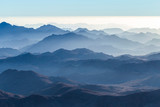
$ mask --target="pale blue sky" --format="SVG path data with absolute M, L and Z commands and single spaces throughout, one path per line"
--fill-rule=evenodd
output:
M 160 16 L 160 0 L 0 0 L 0 17 L 7 16 Z

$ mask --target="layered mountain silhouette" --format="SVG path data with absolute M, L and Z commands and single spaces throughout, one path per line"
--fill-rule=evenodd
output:
M 23 96 L 34 94 L 46 96 L 61 96 L 74 91 L 83 91 L 91 93 L 94 93 L 98 95 L 110 95 L 115 96 L 126 95 L 138 92 L 142 92 L 146 91 L 155 90 L 154 88 L 133 88 L 128 86 L 118 85 L 96 85 L 84 84 L 73 81 L 65 78 L 59 77 L 50 77 L 38 74 L 33 71 L 21 71 L 10 69 L 9 69 L 0 74 L 0 81 L 1 79 L 0 85 L 0 89 L 11 93 L 8 93 L 1 91 L 0 98 L 6 99 L 7 98 L 20 98 L 24 97 L 20 95 L 23 95 L 25 95 Z M 19 95 L 15 95 L 18 94 L 20 94 Z M 15 94 L 10 94 L 13 93 Z
M 146 28 L 140 29 L 131 29 L 127 31 L 117 28 L 110 28 L 102 30 L 90 30 L 86 28 L 79 28 L 74 31 L 68 31 L 49 24 L 35 29 L 33 28 L 27 28 L 22 26 L 12 25 L 6 22 L 2 22 L 0 25 L 0 99 L 0 107 L 160 107 L 160 82 L 159 84 L 160 77 L 160 54 L 159 41 L 160 37 L 159 34 L 159 29 L 150 29 Z
M 72 33 L 66 33 L 68 34 L 60 35 L 52 35 L 45 38 L 41 41 L 29 47 L 26 51 L 33 52 L 38 52 L 42 53 L 43 52 L 54 51 L 60 48 L 69 49 L 74 49 L 79 47 L 80 48 L 86 47 L 92 40 L 84 36 L 78 34 Z
M 148 32 L 160 34 L 160 29 L 148 28 L 131 28 L 133 29 L 129 29 L 128 32 L 129 32 L 142 33 L 140 32 L 144 33 L 147 33 Z
M 115 106 L 122 107 L 126 106 L 129 107 L 143 107 L 150 106 L 155 107 L 160 105 L 159 102 L 160 91 L 158 90 L 154 91 L 137 93 L 129 95 L 123 96 L 115 96 L 101 95 L 97 93 L 90 91 L 82 89 L 76 89 L 78 90 L 73 90 L 66 93 L 60 96 L 50 96 L 32 95 L 24 98 L 18 99 L 20 98 L 4 99 L 0 99 L 0 106 L 7 107 L 26 107 L 30 106 L 41 107 L 46 107 L 44 106 L 51 107 L 83 107 L 100 107 L 98 106 L 105 107 L 117 107 Z
M 94 39 L 101 38 L 107 35 L 104 31 L 99 31 L 101 30 L 97 31 L 99 30 L 91 30 L 91 31 L 85 28 L 79 28 L 74 31 L 74 32 L 78 34 L 86 36 L 86 37 Z
M 146 42 L 147 42 L 155 38 L 155 39 L 159 39 L 160 38 L 159 34 L 148 32 L 144 33 L 142 32 L 138 33 L 130 32 L 124 32 L 116 35 L 122 38 L 125 38 L 129 40 L 135 41 L 146 44 Z
M 120 29 L 116 28 L 112 28 L 103 30 L 89 30 L 85 28 L 79 28 L 76 30 L 72 32 L 70 31 L 66 31 L 53 25 L 47 24 L 49 25 L 44 25 L 36 29 L 32 28 L 28 28 L 21 26 L 12 25 L 6 22 L 2 22 L 1 24 L 0 22 L 0 43 L 1 47 L 21 49 L 21 51 L 26 52 L 26 51 L 39 53 L 51 51 L 54 51 L 61 48 L 69 49 L 84 48 L 92 49 L 92 50 L 100 52 L 104 52 L 108 54 L 116 55 L 129 54 L 138 55 L 147 54 L 151 52 L 158 51 L 159 51 L 159 46 L 158 42 L 152 42 L 154 39 L 154 41 L 160 39 L 158 34 L 151 32 L 134 32 L 124 31 Z M 150 50 L 148 45 L 153 45 L 154 50 Z M 69 35 L 66 39 L 66 35 Z M 114 32 L 116 33 L 111 33 Z M 82 38 L 83 35 L 83 40 Z
M 160 39 L 160 37 L 156 29 L 148 29 L 149 32 L 143 31 L 143 29 L 137 29 L 141 31 L 133 32 L 129 30 L 130 31 L 123 31 L 122 29 L 116 28 L 111 28 L 103 30 L 89 30 L 85 28 L 79 28 L 71 33 L 71 31 L 67 31 L 50 24 L 46 25 L 44 25 L 36 29 L 32 28 L 28 28 L 21 26 L 12 25 L 6 22 L 2 22 L 1 24 L 0 22 L 0 42 L 1 48 L 5 47 L 6 48 L 14 48 L 23 50 L 23 52 L 29 51 L 32 52 L 43 52 L 54 51 L 60 48 L 70 49 L 81 48 L 86 48 L 91 49 L 95 51 L 102 52 L 104 52 L 108 54 L 116 55 L 129 54 L 138 55 L 147 54 L 151 52 L 159 51 L 159 46 L 158 39 Z M 152 47 L 147 45 L 152 45 L 153 50 L 152 50 L 147 47 Z M 83 40 L 79 38 L 83 36 Z M 65 39 L 66 35 L 71 35 L 66 37 Z M 78 36 L 75 38 L 76 34 Z M 50 37 L 54 36 L 54 38 Z M 70 37 L 70 41 L 68 40 Z M 51 41 L 48 40 L 51 39 Z M 56 38 L 59 37 L 58 39 Z
M 72 83 L 72 81 L 66 79 L 61 77 L 49 77 L 38 74 L 32 71 L 21 71 L 10 69 L 7 70 L 0 74 L 0 89 L 1 89 L 8 92 L 19 94 L 28 95 L 32 93 L 40 91 L 42 89 L 49 87 L 51 84 L 60 82 L 67 83 L 73 84 Z
M 31 33 L 48 33 L 55 34 L 53 33 L 58 34 L 62 34 L 68 32 L 66 31 L 65 31 L 55 26 L 51 25 L 44 25 L 36 29 L 30 28 L 26 28 L 22 26 L 20 26 L 12 25 L 6 22 L 2 22 L 1 24 L 0 22 L 0 32 L 1 36 L 6 35 L 15 36 L 16 39 L 16 34 L 19 38 L 20 36 L 20 34 L 28 33 L 28 35 Z M 22 34 L 21 36 L 23 36 Z
M 103 29 L 104 32 L 108 34 L 119 34 L 124 32 L 122 29 L 118 28 L 106 28 L 108 29 Z
M 156 39 L 155 38 L 151 40 L 146 42 L 146 44 L 151 45 L 160 46 L 160 39 L 158 39 L 160 38 Z
M 1 71 L 12 68 L 12 69 L 27 70 L 32 70 L 45 75 L 61 76 L 77 81 L 82 82 L 102 84 L 111 83 L 121 83 L 147 77 L 152 75 L 159 74 L 159 69 L 160 69 L 159 65 L 160 61 L 158 60 L 152 60 L 146 58 L 142 56 L 125 56 L 115 57 L 101 53 L 96 53 L 87 49 L 83 49 L 67 50 L 61 49 L 52 53 L 34 54 L 32 54 L 28 53 L 19 55 L 19 56 L 2 59 L 0 61 Z
M 64 30 L 63 30 L 52 25 L 47 25 L 41 26 L 41 27 L 36 29 L 30 28 L 26 28 L 22 26 L 20 26 L 12 25 L 6 22 L 2 22 L 1 24 L 0 22 L 0 33 L 1 37 L 0 35 L 1 46 L 5 47 L 16 48 L 21 48 L 28 45 L 35 43 L 40 40 L 49 35 L 54 34 L 63 34 L 69 32 Z
M 50 51 L 54 51 L 60 48 L 69 49 L 84 48 L 88 48 L 93 50 L 100 51 L 100 49 L 102 49 L 101 51 L 114 54 L 115 51 L 115 55 L 117 51 L 118 52 L 122 53 L 126 51 L 122 51 L 125 50 L 127 51 L 125 52 L 130 52 L 130 49 L 135 49 L 144 45 L 137 42 L 133 42 L 133 41 L 118 37 L 119 36 L 113 35 L 109 35 L 101 34 L 101 31 L 90 31 L 82 29 L 74 32 L 77 32 L 75 33 L 69 33 L 61 35 L 52 35 L 45 38 L 37 43 L 27 47 L 26 49 L 25 47 L 25 51 L 28 51 L 34 53 L 40 53 Z M 83 33 L 78 33 L 78 31 L 81 32 L 79 31 L 84 30 Z M 94 36 L 94 37 L 90 37 L 86 35 L 89 35 Z M 94 38 L 97 34 L 98 35 L 97 38 Z M 94 32 L 99 32 L 97 33 L 91 34 Z M 104 50 L 106 49 L 107 51 Z M 113 52 L 111 51 L 114 50 Z

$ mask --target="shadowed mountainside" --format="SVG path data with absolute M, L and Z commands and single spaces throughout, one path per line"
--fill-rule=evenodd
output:
M 6 107 L 10 106 L 9 107 L 46 107 L 44 106 L 51 107 L 92 107 L 118 107 L 156 107 L 160 106 L 160 91 L 158 90 L 154 91 L 137 93 L 129 95 L 123 96 L 112 96 L 100 95 L 97 93 L 85 90 L 79 89 L 71 91 L 70 91 L 60 96 L 48 96 L 32 95 L 24 98 L 18 99 L 14 98 L 10 99 L 0 99 L 0 106 Z

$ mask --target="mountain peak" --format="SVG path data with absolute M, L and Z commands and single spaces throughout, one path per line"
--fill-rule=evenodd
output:
M 0 25 L 0 27 L 12 26 L 12 25 L 6 22 L 1 22 Z
M 79 28 L 74 31 L 76 32 L 85 32 L 89 30 L 86 28 Z
M 63 30 L 53 25 L 49 24 L 45 25 L 44 25 L 38 28 L 37 29 L 37 30 L 46 31 L 52 31 L 57 30 L 60 31 L 58 30 L 62 31 L 63 31 Z
M 44 25 L 39 28 L 56 28 L 56 26 L 49 24 L 45 25 Z

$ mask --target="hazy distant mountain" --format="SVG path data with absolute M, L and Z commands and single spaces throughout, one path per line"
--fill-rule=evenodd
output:
M 92 40 L 84 36 L 74 33 L 66 33 L 68 34 L 60 35 L 52 35 L 45 38 L 41 41 L 29 47 L 28 50 L 25 51 L 34 52 L 41 52 L 39 53 L 46 52 L 51 51 L 51 52 L 61 48 L 68 49 L 83 48 L 87 47 L 90 43 L 91 41 L 92 43 Z
M 22 26 L 20 26 L 12 25 L 6 22 L 2 22 L 1 24 L 0 22 L 0 31 L 1 37 L 6 35 L 7 36 L 13 37 L 15 38 L 19 37 L 20 38 L 24 38 L 24 36 L 26 36 L 25 39 L 26 38 L 30 37 L 30 34 L 35 33 L 47 33 L 47 35 L 52 34 L 63 34 L 68 32 L 66 31 L 61 29 L 55 26 L 51 25 L 44 25 L 36 29 L 30 28 L 26 28 Z M 35 34 L 34 36 L 32 36 L 34 39 Z M 25 34 L 27 33 L 27 35 L 24 35 Z M 46 36 L 45 34 L 44 37 Z
M 116 55 L 129 54 L 135 54 L 137 50 L 139 55 L 140 54 L 145 54 L 150 52 L 152 51 L 147 51 L 147 49 L 143 49 L 146 51 L 138 51 L 137 47 L 138 48 L 142 48 L 141 47 L 145 48 L 145 46 L 151 40 L 155 38 L 160 38 L 159 34 L 151 33 L 142 33 L 124 32 L 119 34 L 113 35 L 107 35 L 104 31 L 98 30 L 89 30 L 85 28 L 80 28 L 72 32 L 75 32 L 73 33 L 68 33 L 71 31 L 66 31 L 55 26 L 51 25 L 44 25 L 36 29 L 30 28 L 26 28 L 22 26 L 17 26 L 4 22 L 3 21 L 0 25 L 0 43 L 1 47 L 9 47 L 23 50 L 24 53 L 26 51 L 39 53 L 51 51 L 51 52 L 61 48 L 67 49 L 84 48 L 92 49 L 92 50 L 100 52 L 104 52 L 108 54 Z M 119 30 L 120 32 L 120 29 L 107 29 L 110 30 Z M 159 44 L 153 43 L 157 46 Z M 156 51 L 158 50 L 153 50 Z
M 54 56 L 58 59 L 59 56 L 59 60 L 77 60 L 92 59 L 106 59 L 113 58 L 113 56 L 104 54 L 105 53 L 97 53 L 92 51 L 88 49 L 83 48 L 72 50 L 70 50 L 60 49 L 54 52 L 53 53 L 52 57 Z
M 140 54 L 138 55 L 144 55 L 155 52 L 159 52 L 160 51 L 160 47 L 159 46 L 151 45 L 145 45 L 147 46 L 143 46 L 136 49 L 135 52 L 138 54 L 136 55 Z
M 105 45 L 110 45 L 116 48 L 121 49 L 126 49 L 127 50 L 128 49 L 133 50 L 138 47 L 142 46 L 144 45 L 138 42 L 136 42 L 123 38 L 121 38 L 115 35 L 109 35 L 102 38 L 98 39 L 97 38 L 97 43 L 101 44 L 102 46 L 102 44 Z
M 18 55 L 21 53 L 20 51 L 15 49 L 9 48 L 0 48 L 0 58 L 4 58 Z
M 148 42 L 149 41 L 155 38 L 160 38 L 160 35 L 155 33 L 146 32 L 146 33 L 141 32 L 139 33 L 128 32 L 124 32 L 120 34 L 117 34 L 119 37 L 128 39 L 129 40 L 136 41 L 142 43 Z
M 85 28 L 79 28 L 74 31 L 74 32 L 81 35 L 85 36 L 89 38 L 96 39 L 97 38 L 101 38 L 105 36 L 106 35 L 108 35 L 103 31 L 98 30 L 100 31 L 97 30 L 89 30 Z
M 35 43 L 39 41 L 35 40 L 23 39 L 16 39 L 18 40 L 11 39 L 9 40 L 0 40 L 1 41 L 0 44 L 1 47 L 10 47 L 11 49 L 11 47 L 16 49 L 20 49 L 24 47 Z
M 156 29 L 146 28 L 131 28 L 133 29 L 129 29 L 128 32 L 142 33 L 147 33 L 148 32 L 160 34 L 160 29 Z
M 67 31 L 66 31 L 55 26 L 48 24 L 49 25 L 44 25 L 36 29 L 37 32 L 43 32 L 57 34 L 61 34 L 69 32 Z
M 90 49 L 96 52 L 101 52 L 111 55 L 117 55 L 115 56 L 120 55 L 127 53 L 129 53 L 130 50 L 125 50 L 116 48 L 110 45 L 105 45 L 101 44 L 103 45 L 99 44 L 100 45 L 95 44 L 87 47 L 89 48 L 87 49 Z
M 104 32 L 108 34 L 112 34 L 110 35 L 114 34 L 117 34 L 125 32 L 121 29 L 119 28 L 106 28 L 108 29 L 103 29 Z
M 64 30 L 63 30 L 52 25 L 47 25 L 41 26 L 41 27 L 36 29 L 30 28 L 26 28 L 22 26 L 11 25 L 11 24 L 5 22 L 1 22 L 3 23 L 0 23 L 0 41 L 5 43 L 4 46 L 1 42 L 1 47 L 5 46 L 6 47 L 10 47 L 19 48 L 19 44 L 21 47 L 24 46 L 29 45 L 33 43 L 35 43 L 35 41 L 43 39 L 43 38 L 49 36 L 47 35 L 56 34 L 63 34 L 69 32 Z M 24 44 L 19 40 L 23 41 L 22 40 L 26 40 L 26 39 L 28 40 L 28 44 Z M 17 41 L 16 44 L 13 43 L 15 43 L 16 42 L 13 41 Z M 13 47 L 11 44 L 14 44 Z M 23 42 L 27 43 L 25 41 Z M 17 42 L 19 41 L 20 43 Z
M 129 40 L 122 38 L 119 37 L 115 35 L 103 35 L 103 37 L 100 37 L 96 39 L 92 39 L 82 35 L 75 33 L 66 33 L 68 34 L 60 35 L 52 35 L 47 37 L 41 41 L 33 45 L 26 48 L 25 47 L 25 51 L 37 53 L 39 53 L 51 51 L 51 52 L 61 48 L 68 49 L 85 48 L 91 49 L 95 51 L 102 52 L 106 52 L 104 53 L 110 54 L 116 55 L 116 53 L 114 54 L 114 52 L 116 52 L 120 54 L 127 53 L 127 52 L 130 53 L 130 51 L 142 46 L 143 46 L 143 44 Z M 103 48 L 104 47 L 106 48 Z
M 0 32 L 1 36 L 4 35 L 10 35 L 10 36 L 15 34 L 22 33 L 30 32 L 34 32 L 34 29 L 32 28 L 27 28 L 20 26 L 12 25 L 6 22 L 2 22 L 1 24 L 0 22 Z
M 147 42 L 146 43 L 147 45 L 151 45 L 160 46 L 160 39 L 153 39 Z
M 109 35 L 107 34 L 103 31 L 98 31 L 94 30 L 90 31 L 88 29 L 82 28 L 80 28 L 74 31 L 74 32 L 88 37 L 89 38 L 96 39 L 95 41 L 97 42 L 93 43 L 93 45 L 88 47 L 88 48 L 93 47 L 95 47 L 106 46 L 104 45 L 108 46 L 112 46 L 109 48 L 113 47 L 114 49 L 112 50 L 117 50 L 116 51 L 125 49 L 127 50 L 128 48 L 132 50 L 133 49 L 138 46 L 138 48 L 141 44 L 142 46 L 142 44 L 134 42 L 131 39 L 129 40 L 122 38 L 121 38 L 116 35 Z M 93 48 L 94 50 L 98 50 L 100 48 Z M 101 51 L 103 52 L 106 50 L 104 49 Z M 107 29 L 110 30 L 115 30 L 113 29 Z M 111 50 L 110 50 L 109 53 L 112 53 L 110 52 Z M 125 53 L 124 50 L 123 52 Z M 118 49 L 115 49 L 116 48 Z

